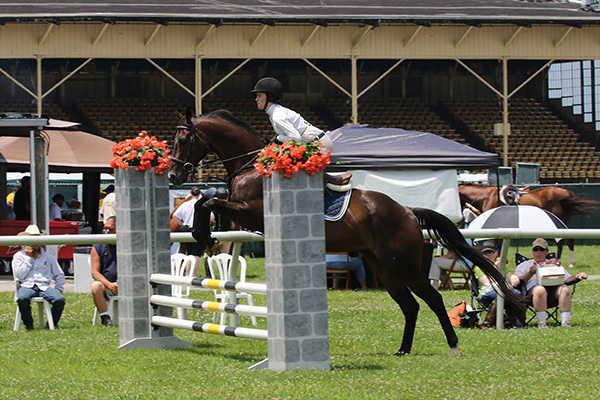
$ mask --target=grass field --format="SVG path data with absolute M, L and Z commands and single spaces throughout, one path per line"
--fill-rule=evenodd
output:
M 597 399 L 600 388 L 600 279 L 578 283 L 573 303 L 572 328 L 491 330 L 459 329 L 459 356 L 451 357 L 439 324 L 430 310 L 422 304 L 412 354 L 402 357 L 392 356 L 399 349 L 404 320 L 397 306 L 385 291 L 328 291 L 331 371 L 248 371 L 248 367 L 267 357 L 267 342 L 218 336 L 179 330 L 175 335 L 192 343 L 193 347 L 183 350 L 119 350 L 118 328 L 92 327 L 93 303 L 89 294 L 66 293 L 67 305 L 58 330 L 12 331 L 16 306 L 11 292 L 0 293 L 0 344 L 2 351 L 0 367 L 0 397 L 8 399 L 190 399 L 427 399 L 431 398 L 464 399 L 524 398 L 529 399 Z M 580 246 L 576 248 L 578 260 L 574 271 L 600 275 L 600 246 Z M 249 262 L 249 280 L 264 281 L 264 259 L 254 259 Z M 458 301 L 470 298 L 467 291 L 442 291 L 447 310 Z M 211 314 L 190 310 L 190 320 L 211 321 Z M 255 296 L 256 305 L 265 305 L 264 297 Z M 200 292 L 195 290 L 193 297 L 211 299 Z M 241 325 L 250 326 L 249 318 L 241 317 Z M 266 320 L 259 320 L 259 328 L 266 329 Z

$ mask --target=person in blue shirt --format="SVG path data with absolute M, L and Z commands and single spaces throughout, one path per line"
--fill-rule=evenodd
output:
M 108 312 L 107 301 L 109 297 L 118 295 L 117 268 L 117 253 L 115 244 L 95 244 L 91 251 L 91 263 L 92 275 L 94 282 L 90 284 L 94 302 L 101 319 L 102 325 L 107 326 L 112 326 L 113 324 L 111 317 Z M 112 216 L 107 219 L 103 229 L 104 234 L 109 234 L 116 233 L 116 218 Z

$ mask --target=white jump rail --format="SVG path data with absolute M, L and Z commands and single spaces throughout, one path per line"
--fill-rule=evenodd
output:
M 150 278 L 150 282 L 154 284 L 176 285 L 191 286 L 200 286 L 207 289 L 235 291 L 243 291 L 258 294 L 266 294 L 267 290 L 266 284 L 260 283 L 241 282 L 222 280 L 218 280 L 205 278 L 178 276 L 166 274 L 151 274 Z
M 549 230 L 538 230 L 511 228 L 501 228 L 503 229 L 460 230 L 464 237 L 471 238 L 489 238 L 510 239 L 544 237 L 553 238 L 553 237 L 583 239 L 600 239 L 600 229 L 571 229 Z M 83 235 L 53 235 L 31 236 L 0 236 L 0 246 L 21 245 L 30 245 L 79 244 L 83 245 L 92 244 L 116 244 L 116 234 L 85 234 Z M 213 232 L 212 236 L 221 241 L 243 241 L 247 242 L 264 241 L 264 237 L 260 233 L 241 231 L 232 231 L 228 232 Z M 171 242 L 196 242 L 190 232 L 178 232 L 170 234 Z M 423 231 L 423 237 L 429 238 L 427 231 Z
M 202 300 L 183 298 L 179 298 L 161 295 L 151 295 L 150 300 L 151 304 L 173 307 L 180 307 L 188 309 L 204 310 L 204 311 L 225 313 L 252 316 L 262 317 L 266 318 L 268 313 L 267 307 L 259 306 L 252 306 L 240 304 L 233 304 Z
M 152 324 L 166 327 L 190 330 L 199 332 L 244 338 L 268 340 L 268 331 L 266 330 L 238 327 L 198 322 L 197 321 L 185 320 L 160 316 L 153 316 L 151 320 Z

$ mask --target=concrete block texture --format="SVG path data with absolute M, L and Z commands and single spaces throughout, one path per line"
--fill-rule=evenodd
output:
M 328 321 L 327 316 L 327 299 L 325 265 L 325 234 L 323 214 L 323 200 L 322 173 L 311 177 L 301 171 L 288 179 L 279 174 L 263 179 L 265 226 L 265 242 L 267 286 L 269 368 L 276 370 L 305 369 L 329 369 Z
M 152 347 L 152 340 L 172 336 L 172 328 L 153 329 L 151 319 L 155 311 L 158 315 L 171 316 L 172 312 L 170 307 L 160 307 L 154 311 L 149 302 L 149 297 L 152 293 L 169 294 L 171 289 L 167 287 L 152 288 L 149 283 L 149 278 L 152 273 L 170 273 L 170 252 L 168 192 L 168 183 L 166 175 L 159 176 L 155 174 L 153 169 L 146 171 L 136 171 L 133 167 L 126 170 L 116 169 L 116 179 L 117 239 L 117 263 L 119 272 L 120 300 L 120 344 L 126 348 L 135 347 L 135 341 L 143 341 L 145 348 Z M 171 341 L 157 340 L 156 348 L 164 348 L 165 343 L 183 343 L 177 340 Z

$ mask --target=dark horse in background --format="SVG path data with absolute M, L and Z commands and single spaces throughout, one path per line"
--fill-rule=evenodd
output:
M 521 298 L 513 294 L 496 268 L 474 248 L 468 245 L 454 224 L 444 216 L 431 210 L 405 207 L 397 203 L 386 195 L 373 191 L 353 190 L 348 212 L 341 220 L 334 222 L 326 221 L 326 251 L 331 252 L 361 251 L 365 256 L 370 268 L 374 270 L 391 296 L 399 305 L 405 317 L 405 327 L 401 347 L 396 354 L 401 355 L 411 352 L 419 305 L 412 293 L 420 297 L 434 312 L 440 321 L 452 354 L 457 354 L 458 339 L 450 322 L 440 293 L 434 289 L 420 270 L 423 244 L 422 226 L 449 249 L 476 264 L 498 284 L 509 300 L 520 304 Z M 234 118 L 230 112 L 221 110 L 195 118 L 188 109 L 186 116 L 176 113 L 180 119 L 175 138 L 173 156 L 169 171 L 169 180 L 176 185 L 180 185 L 201 160 L 211 151 L 217 154 L 228 172 L 229 199 L 210 199 L 196 208 L 196 218 L 193 235 L 202 244 L 211 249 L 215 241 L 210 235 L 209 224 L 210 214 L 213 210 L 234 221 L 244 228 L 254 231 L 263 231 L 263 177 L 251 167 L 259 150 L 265 147 L 265 142 L 252 133 L 248 125 Z
M 558 187 L 551 186 L 536 189 L 525 193 L 520 190 L 520 197 L 516 196 L 517 202 L 512 204 L 530 205 L 538 207 L 552 212 L 568 226 L 573 215 L 586 215 L 595 211 L 598 204 L 597 201 L 581 197 L 577 197 L 572 191 Z M 466 202 L 475 207 L 481 212 L 483 212 L 501 205 L 500 198 L 497 187 L 486 187 L 470 185 L 459 185 L 459 194 L 462 207 L 464 208 Z M 557 244 L 557 258 L 560 259 L 562 254 L 563 243 L 566 242 L 570 250 L 570 267 L 573 267 L 575 263 L 574 250 L 574 239 L 562 239 Z M 509 198 L 515 198 L 514 192 L 510 194 Z M 519 190 L 511 185 L 513 190 Z

